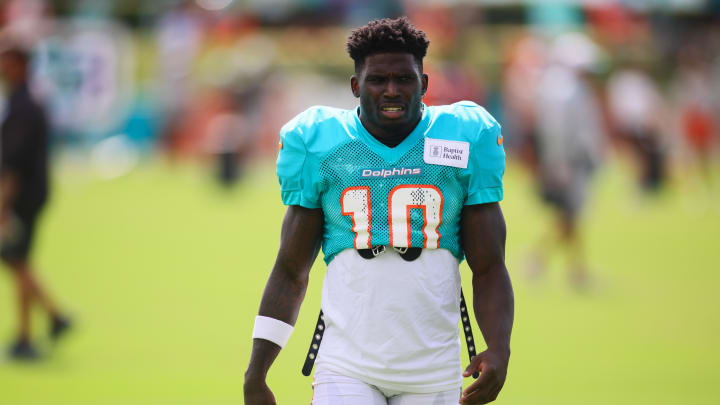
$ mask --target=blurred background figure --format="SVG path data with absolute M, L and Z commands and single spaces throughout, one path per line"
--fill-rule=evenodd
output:
M 58 339 L 68 330 L 70 323 L 53 302 L 36 276 L 30 255 L 38 219 L 48 195 L 48 153 L 49 129 L 44 110 L 31 94 L 28 83 L 29 54 L 14 44 L 0 50 L 0 73 L 8 93 L 6 111 L 1 128 L 0 205 L 0 255 L 3 261 L 12 271 L 17 293 L 17 307 L 18 329 L 15 340 L 9 348 L 9 356 L 14 359 L 27 360 L 38 358 L 38 353 L 31 341 L 31 304 L 38 302 L 49 316 L 49 334 L 52 339 Z
M 593 69 L 598 69 L 600 55 L 598 47 L 587 37 L 579 33 L 569 33 L 556 37 L 550 51 L 549 62 L 539 78 L 536 102 L 538 162 L 537 180 L 542 198 L 552 210 L 555 218 L 550 237 L 544 236 L 539 242 L 533 257 L 530 271 L 535 277 L 544 272 L 547 254 L 560 247 L 568 252 L 568 275 L 574 287 L 583 288 L 588 286 L 588 266 L 584 251 L 579 218 L 587 199 L 591 177 L 601 162 L 605 131 L 605 126 L 599 102 L 590 77 Z
M 639 184 L 642 190 L 648 193 L 656 193 L 660 191 L 666 180 L 666 147 L 662 138 L 662 126 L 670 121 L 666 119 L 663 97 L 653 78 L 641 68 L 629 65 L 618 69 L 610 77 L 607 83 L 607 96 L 611 121 L 614 130 L 623 143 L 627 144 L 637 161 Z
M 207 135 L 205 145 L 206 151 L 212 156 L 216 163 L 215 167 L 217 180 L 222 186 L 231 187 L 241 176 L 251 152 L 253 137 L 251 120 L 239 105 L 232 94 L 225 94 L 225 103 L 213 116 L 207 124 Z
M 502 87 L 503 107 L 503 131 L 507 140 L 507 146 L 517 154 L 533 175 L 537 175 L 538 165 L 538 152 L 537 119 L 536 112 L 538 106 L 537 97 L 540 92 L 538 88 L 543 70 L 547 63 L 546 58 L 546 46 L 542 39 L 530 34 L 525 34 L 508 49 L 507 65 L 504 70 Z
M 713 42 L 716 38 L 703 36 L 698 33 L 690 38 L 691 42 L 678 53 L 679 61 L 676 74 L 671 85 L 671 89 L 673 96 L 673 106 L 677 113 L 677 126 L 688 151 L 690 167 L 694 166 L 704 184 L 708 187 L 712 184 L 711 161 L 718 131 L 718 112 L 720 108 L 720 96 L 714 92 L 718 90 L 713 76 L 712 63 L 717 63 L 717 56 L 706 51 L 714 46 L 719 46 Z

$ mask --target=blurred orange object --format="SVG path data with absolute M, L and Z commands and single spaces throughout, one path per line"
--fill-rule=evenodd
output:
M 716 125 L 714 117 L 706 110 L 697 106 L 690 106 L 684 113 L 682 119 L 683 131 L 689 144 L 696 150 L 705 150 L 709 148 L 715 131 Z

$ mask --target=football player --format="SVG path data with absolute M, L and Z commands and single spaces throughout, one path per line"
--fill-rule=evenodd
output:
M 307 286 L 310 269 L 321 247 L 328 267 L 322 291 L 322 314 L 309 357 L 317 350 L 313 405 L 422 404 L 481 404 L 495 400 L 505 381 L 509 359 L 514 300 L 510 279 L 504 261 L 506 227 L 500 207 L 505 160 L 499 124 L 482 107 L 467 101 L 445 106 L 425 106 L 421 100 L 428 87 L 428 76 L 423 73 L 423 61 L 429 42 L 425 34 L 404 18 L 376 20 L 353 31 L 346 46 L 356 68 L 349 84 L 360 105 L 352 110 L 313 106 L 283 126 L 277 168 L 283 203 L 289 205 L 282 226 L 279 252 L 262 297 L 253 333 L 253 347 L 244 387 L 245 402 L 249 405 L 276 403 L 266 380 L 267 372 L 293 329 Z M 463 373 L 461 368 L 458 320 L 469 313 L 461 305 L 460 261 L 466 259 L 471 270 L 475 316 L 488 348 L 473 358 Z M 480 377 L 462 393 L 462 378 L 480 372 Z
M 17 338 L 10 346 L 8 353 L 13 360 L 30 360 L 38 358 L 38 352 L 31 342 L 31 305 L 36 301 L 49 315 L 50 327 L 49 335 L 54 341 L 66 334 L 70 327 L 70 320 L 60 312 L 37 277 L 30 258 L 36 223 L 47 198 L 48 192 L 48 129 L 44 109 L 30 93 L 28 81 L 30 56 L 26 50 L 14 44 L 0 51 L 0 74 L 9 91 L 7 112 L 0 126 L 0 258 L 13 274 L 18 300 L 17 310 L 19 322 Z

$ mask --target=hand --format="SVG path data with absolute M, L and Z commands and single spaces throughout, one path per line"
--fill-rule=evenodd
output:
M 495 400 L 503 386 L 506 378 L 509 359 L 509 354 L 503 354 L 492 352 L 487 350 L 474 357 L 464 372 L 462 377 L 468 377 L 476 372 L 480 372 L 480 377 L 463 392 L 459 403 L 463 405 L 473 405 L 489 403 Z
M 244 386 L 244 401 L 245 405 L 276 405 L 276 401 L 272 392 L 267 385 L 264 380 L 247 380 L 246 378 Z

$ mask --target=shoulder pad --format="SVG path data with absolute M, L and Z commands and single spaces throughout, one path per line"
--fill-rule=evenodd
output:
M 313 106 L 294 117 L 281 128 L 280 134 L 283 139 L 290 137 L 299 137 L 309 153 L 315 154 L 319 154 L 332 149 L 337 145 L 345 141 L 349 138 L 347 129 L 351 111 L 325 106 Z

